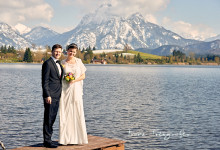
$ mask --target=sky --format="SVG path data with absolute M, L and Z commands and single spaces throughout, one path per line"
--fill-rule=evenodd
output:
M 220 34 L 220 0 L 134 0 L 64 0 L 8 0 L 6 3 L 5 0 L 0 0 L 0 21 L 9 24 L 10 26 L 22 29 L 25 27 L 32 28 L 39 26 L 49 27 L 59 33 L 66 32 L 75 28 L 80 22 L 83 16 L 89 13 L 94 13 L 102 4 L 111 4 L 111 10 L 103 10 L 110 13 L 124 17 L 127 17 L 132 14 L 138 12 L 144 16 L 145 20 L 159 25 L 180 35 L 186 38 L 190 38 L 203 40 Z

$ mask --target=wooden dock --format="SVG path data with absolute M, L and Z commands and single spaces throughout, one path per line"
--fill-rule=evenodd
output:
M 101 137 L 96 136 L 88 135 L 88 144 L 82 145 L 75 145 L 59 146 L 56 148 L 54 149 L 61 150 L 124 150 L 124 145 L 125 141 L 114 139 L 112 139 Z M 39 143 L 39 144 L 24 147 L 20 147 L 12 150 L 51 150 L 51 148 L 45 148 L 42 143 Z

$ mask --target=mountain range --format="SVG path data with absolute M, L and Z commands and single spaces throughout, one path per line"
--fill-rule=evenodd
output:
M 220 39 L 220 33 L 219 35 L 209 38 L 205 39 L 206 42 L 208 42 Z
M 39 26 L 40 27 L 36 27 L 34 28 L 29 32 L 22 35 L 32 43 L 36 44 L 37 45 L 44 45 L 44 46 L 48 44 L 50 41 L 50 40 L 54 38 L 55 36 L 60 35 L 60 34 L 48 28 L 43 27 Z
M 31 46 L 31 43 L 23 36 L 15 31 L 12 27 L 5 23 L 0 22 L 0 45 L 8 45 L 16 47 L 16 48 L 29 47 Z
M 174 50 L 178 51 L 182 51 L 183 52 L 187 55 L 189 55 L 190 52 L 192 52 L 197 55 L 216 55 L 220 55 L 220 39 L 209 42 L 202 42 L 195 44 L 185 46 L 171 45 L 166 45 L 153 49 L 142 48 L 136 49 L 138 51 L 152 54 L 162 56 L 168 56 L 172 54 Z
M 42 27 L 36 27 L 32 29 L 28 32 L 20 33 L 5 23 L 0 23 L 0 45 L 12 45 L 18 48 L 33 47 L 33 45 L 43 47 L 47 45 L 51 46 L 56 43 L 60 44 L 64 47 L 68 44 L 72 43 L 76 43 L 81 49 L 89 46 L 92 47 L 96 47 L 96 49 L 123 49 L 125 44 L 128 44 L 132 49 L 142 51 L 148 52 L 153 54 L 162 55 L 167 55 L 171 54 L 174 49 L 183 51 L 187 53 L 191 51 L 198 53 L 205 53 L 220 54 L 220 49 L 219 51 L 220 44 L 218 40 L 216 41 L 204 42 L 191 39 L 186 39 L 175 33 L 160 26 L 147 21 L 144 18 L 140 13 L 136 13 L 126 18 L 113 15 L 103 16 L 102 12 L 96 11 L 96 12 L 85 15 L 77 26 L 72 30 L 61 34 L 54 31 L 48 28 Z
M 95 46 L 98 49 L 123 49 L 125 44 L 128 44 L 132 49 L 143 48 L 156 48 L 163 45 L 167 45 L 174 44 L 178 45 L 183 46 L 191 44 L 199 43 L 199 41 L 189 39 L 185 39 L 177 34 L 162 27 L 152 23 L 145 21 L 142 15 L 138 13 L 134 14 L 127 18 L 120 17 L 116 16 L 112 16 L 102 21 L 97 22 L 96 20 L 98 14 L 95 13 L 84 16 L 78 26 L 74 29 L 68 32 L 62 34 L 58 36 L 54 37 L 51 44 L 57 42 L 63 44 L 61 45 L 66 45 L 70 43 L 77 43 L 81 48 L 90 46 L 93 47 Z

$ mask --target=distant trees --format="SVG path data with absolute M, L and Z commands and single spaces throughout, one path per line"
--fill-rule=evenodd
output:
M 127 43 L 124 45 L 124 49 L 122 49 L 126 52 L 128 52 L 128 50 L 132 50 L 132 49 Z
M 79 49 L 78 51 L 77 49 L 76 57 L 82 59 L 80 60 L 84 60 L 84 52 Z
M 45 61 L 50 58 L 52 49 L 51 48 L 50 46 L 46 45 L 45 48 L 46 50 L 44 54 L 43 55 L 43 59 L 42 57 L 43 61 Z
M 90 50 L 96 50 L 95 46 L 94 45 L 92 49 L 90 45 L 86 48 L 83 47 L 82 52 Z M 80 49 L 80 48 L 79 47 L 79 49 Z
M 162 57 L 162 60 L 163 64 L 166 63 L 172 64 L 185 63 L 191 65 L 200 65 L 206 63 L 215 63 L 219 64 L 220 62 L 220 56 L 218 55 L 198 55 L 197 53 L 197 55 L 193 52 L 189 52 L 188 56 L 186 56 L 186 54 L 180 51 L 174 50 L 172 54 L 172 55 L 166 57 Z
M 84 46 L 81 52 L 81 55 L 84 55 L 83 59 L 86 63 L 90 63 L 93 58 L 93 52 L 91 51 L 95 50 L 95 47 L 92 48 L 92 50 L 90 44 L 85 50 Z
M 105 58 L 106 56 L 107 55 L 103 52 L 104 53 L 100 54 L 101 59 Z
M 8 46 L 8 48 L 5 44 L 4 46 L 2 45 L 0 49 L 1 53 L 7 54 L 5 53 L 11 53 L 16 54 L 16 51 L 14 47 L 12 46 Z
M 179 51 L 174 50 L 173 52 L 173 56 L 176 61 L 180 62 L 184 62 L 186 59 L 186 54 L 178 50 Z M 170 62 L 172 61 L 171 59 Z
M 101 61 L 105 60 L 107 63 L 112 64 L 129 64 L 133 63 L 140 64 L 175 64 L 202 65 L 207 63 L 211 63 L 220 64 L 220 55 L 199 55 L 192 52 L 187 53 L 187 55 L 181 51 L 177 50 L 173 51 L 170 56 L 164 56 L 160 58 L 147 58 L 144 54 L 135 52 L 134 54 L 131 50 L 131 48 L 128 44 L 124 44 L 124 51 L 122 52 L 106 53 L 97 54 L 93 53 L 93 50 L 96 50 L 95 46 L 92 47 L 90 46 L 78 50 L 76 56 L 77 57 L 83 60 L 84 63 L 89 63 L 94 59 L 100 60 Z M 36 49 L 32 51 L 31 51 L 29 47 L 24 50 L 20 49 L 21 50 L 17 50 L 12 46 L 0 45 L 0 62 L 23 62 L 21 61 L 28 62 L 41 62 L 47 60 L 51 55 L 51 50 L 50 46 L 45 46 L 45 49 Z M 65 57 L 66 52 L 64 51 L 61 57 L 61 59 L 65 59 L 66 55 Z M 122 54 L 126 52 L 132 53 L 135 55 L 132 55 Z M 36 46 L 32 44 L 32 49 Z
M 84 47 L 82 50 L 82 54 L 85 50 L 85 49 Z
M 87 51 L 91 50 L 90 44 L 89 47 L 86 48 L 86 52 Z
M 44 53 L 46 53 L 40 49 L 36 50 L 31 52 L 33 62 L 42 62 L 44 57 Z
M 119 63 L 119 54 L 118 53 L 114 53 L 116 54 L 114 55 L 116 59 L 115 58 L 115 63 Z
M 143 61 L 143 60 L 140 55 L 140 54 L 139 52 L 137 56 L 135 55 L 134 59 L 134 63 L 142 63 Z
M 182 58 L 186 56 L 186 54 L 178 50 L 179 51 L 174 50 L 173 52 L 173 56 L 176 57 Z
M 87 49 L 84 55 L 84 59 L 88 64 L 93 58 L 93 53 L 91 49 L 89 49 L 91 50 Z
M 214 59 L 216 63 L 219 63 L 220 61 L 219 62 L 219 57 L 217 56 L 215 56 Z
M 191 61 L 191 63 L 195 63 L 195 53 L 191 52 L 189 54 L 189 58 Z
M 18 61 L 18 59 L 16 51 L 14 47 L 12 46 L 8 46 L 4 45 L 3 47 L 3 44 L 0 48 L 0 61 L 7 62 L 11 62 Z
M 32 55 L 30 49 L 31 48 L 26 48 L 24 55 L 23 61 L 28 62 L 33 62 Z

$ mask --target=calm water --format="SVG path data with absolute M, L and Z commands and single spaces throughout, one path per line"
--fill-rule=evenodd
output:
M 167 66 L 113 65 L 87 65 L 87 74 L 84 84 L 84 107 L 88 134 L 125 140 L 127 150 L 155 150 L 159 149 L 170 150 L 198 150 L 205 149 L 215 150 L 220 149 L 220 67 L 200 66 Z M 35 144 L 43 142 L 42 132 L 43 106 L 41 92 L 41 65 L 37 64 L 0 64 L 0 140 L 4 142 L 5 146 L 9 149 L 22 146 Z M 58 117 L 54 129 L 53 140 L 58 139 Z

